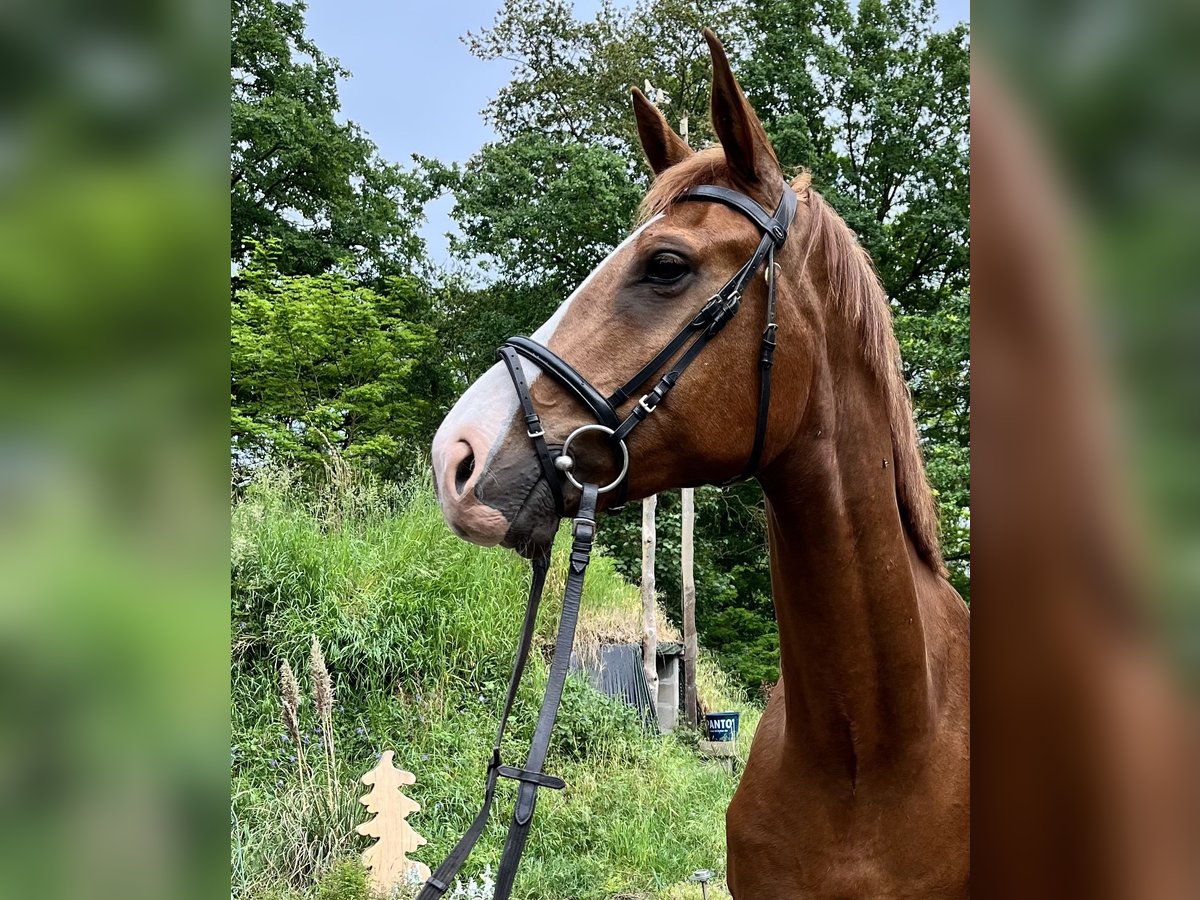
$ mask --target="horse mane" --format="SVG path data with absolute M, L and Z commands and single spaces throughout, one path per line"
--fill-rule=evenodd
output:
M 887 405 L 893 450 L 896 493 L 902 520 L 920 556 L 939 574 L 947 574 L 940 550 L 937 511 L 925 472 L 908 389 L 903 379 L 899 348 L 892 326 L 891 308 L 872 261 L 847 224 L 811 186 L 810 174 L 803 172 L 790 183 L 808 210 L 808 233 L 804 239 L 804 263 L 814 253 L 824 265 L 832 304 L 859 332 L 861 352 L 866 365 L 883 392 Z M 710 147 L 660 173 L 639 208 L 640 221 L 666 210 L 682 193 L 702 184 L 737 184 L 719 147 Z

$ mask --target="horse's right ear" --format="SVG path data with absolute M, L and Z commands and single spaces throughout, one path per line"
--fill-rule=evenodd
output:
M 693 152 L 683 140 L 671 128 L 662 112 L 635 86 L 631 92 L 640 141 L 648 162 L 655 175 L 691 156 Z

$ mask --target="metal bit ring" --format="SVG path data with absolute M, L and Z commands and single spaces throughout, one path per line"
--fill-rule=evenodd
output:
M 575 477 L 573 470 L 573 461 L 568 452 L 571 442 L 581 434 L 589 432 L 599 432 L 610 436 L 614 435 L 614 430 L 604 425 L 598 424 L 587 424 L 576 429 L 565 439 L 558 460 L 568 459 L 569 465 L 558 465 L 556 459 L 556 466 L 577 489 L 582 490 L 584 485 Z M 618 442 L 622 455 L 622 464 L 620 472 L 615 479 L 605 486 L 598 488 L 598 493 L 602 494 L 614 490 L 624 479 L 629 469 L 629 454 L 626 443 L 622 440 Z

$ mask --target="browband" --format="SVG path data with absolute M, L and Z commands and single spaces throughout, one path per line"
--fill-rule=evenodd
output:
M 761 231 L 771 236 L 777 247 L 781 247 L 786 239 L 790 218 L 782 222 L 778 213 L 770 214 L 764 208 L 751 198 L 734 190 L 714 185 L 701 185 L 690 190 L 681 195 L 679 200 L 694 200 L 718 202 L 733 208 L 754 221 Z M 780 211 L 784 208 L 787 193 L 791 191 L 790 186 L 785 186 L 785 195 L 781 202 Z M 791 211 L 794 215 L 795 209 L 794 205 Z

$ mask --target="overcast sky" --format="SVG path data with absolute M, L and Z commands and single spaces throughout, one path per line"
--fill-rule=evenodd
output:
M 404 0 L 309 0 L 308 32 L 322 51 L 337 58 L 353 75 L 339 86 L 344 116 L 358 123 L 376 144 L 385 159 L 407 165 L 413 153 L 462 163 L 494 135 L 479 114 L 484 105 L 509 78 L 509 65 L 502 61 L 481 62 L 470 54 L 460 39 L 464 33 L 490 25 L 502 0 L 444 0 L 432 3 L 411 3 Z M 446 262 L 445 232 L 451 228 L 448 198 L 431 205 L 425 234 L 434 263 Z M 969 19 L 969 0 L 936 0 L 941 22 L 947 26 Z M 599 6 L 599 0 L 575 0 L 576 15 L 591 17 Z

